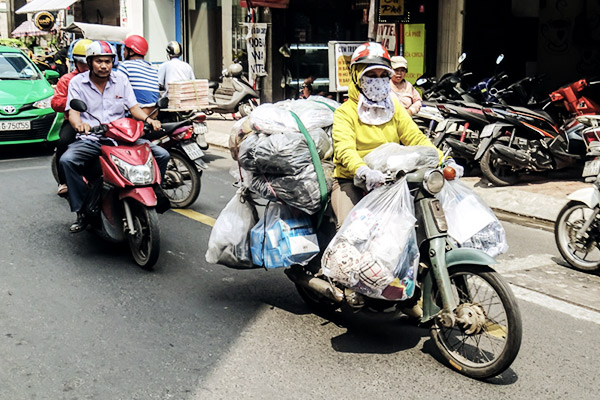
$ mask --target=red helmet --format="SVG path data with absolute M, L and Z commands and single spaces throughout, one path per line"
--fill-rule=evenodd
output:
M 126 47 L 132 50 L 137 54 L 144 56 L 147 54 L 148 48 L 148 44 L 146 40 L 142 36 L 136 35 L 130 35 L 122 42 Z
M 381 65 L 391 69 L 391 61 L 387 49 L 380 44 L 375 42 L 366 42 L 359 46 L 354 52 L 351 59 L 351 67 L 356 64 Z

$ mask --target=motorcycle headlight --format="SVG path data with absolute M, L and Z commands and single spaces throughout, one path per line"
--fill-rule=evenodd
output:
M 37 101 L 33 103 L 33 107 L 41 109 L 51 108 L 51 100 L 53 96 L 51 96 L 42 100 Z
M 445 181 L 444 177 L 442 173 L 439 169 L 433 169 L 426 172 L 424 176 L 423 182 L 423 186 L 426 191 L 434 195 L 440 192 L 444 185 Z
M 123 177 L 135 185 L 148 185 L 153 182 L 155 174 L 152 155 L 149 155 L 148 159 L 144 165 L 132 165 L 113 155 L 111 155 L 111 159 L 115 164 Z

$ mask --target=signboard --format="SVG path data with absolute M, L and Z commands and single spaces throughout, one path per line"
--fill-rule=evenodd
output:
M 329 82 L 329 92 L 344 92 L 348 90 L 348 85 L 350 81 L 350 63 L 353 52 L 364 42 L 360 41 L 352 42 L 347 42 L 329 41 L 328 46 Z
M 404 15 L 405 11 L 404 4 L 404 0 L 379 0 L 378 9 L 378 14 L 380 22 L 399 20 Z
M 265 68 L 266 62 L 266 43 L 267 23 L 245 23 L 247 30 L 246 40 L 248 57 L 249 75 L 250 82 L 253 86 L 257 76 L 258 77 L 268 75 Z
M 377 32 L 376 41 L 380 43 L 391 53 L 396 52 L 396 41 L 397 33 L 396 24 L 377 24 Z
M 406 80 L 413 84 L 415 83 L 416 79 L 424 73 L 425 59 L 425 24 L 404 24 L 404 56 L 407 60 L 408 64 L 408 72 L 405 77 Z
M 50 12 L 46 11 L 42 11 L 35 14 L 33 18 L 34 23 L 37 28 L 43 31 L 50 31 L 54 26 L 55 21 L 55 17 Z

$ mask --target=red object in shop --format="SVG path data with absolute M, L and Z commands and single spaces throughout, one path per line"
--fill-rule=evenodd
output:
M 254 7 L 261 7 L 282 8 L 288 8 L 290 0 L 250 0 L 251 6 Z M 248 1 L 244 0 L 240 0 L 240 6 L 245 8 L 249 8 Z

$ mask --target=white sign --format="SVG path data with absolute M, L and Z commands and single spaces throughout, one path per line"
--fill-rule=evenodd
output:
M 330 41 L 328 43 L 329 61 L 329 88 L 330 92 L 344 92 L 348 90 L 348 86 L 350 79 L 350 63 L 352 54 L 363 42 L 344 42 Z
M 377 32 L 376 41 L 380 43 L 390 52 L 395 52 L 396 48 L 396 39 L 397 35 L 396 28 L 396 24 L 379 24 L 377 28 Z
M 246 37 L 250 83 L 254 84 L 256 77 L 268 75 L 265 69 L 266 59 L 266 41 L 267 23 L 245 23 L 248 33 Z

